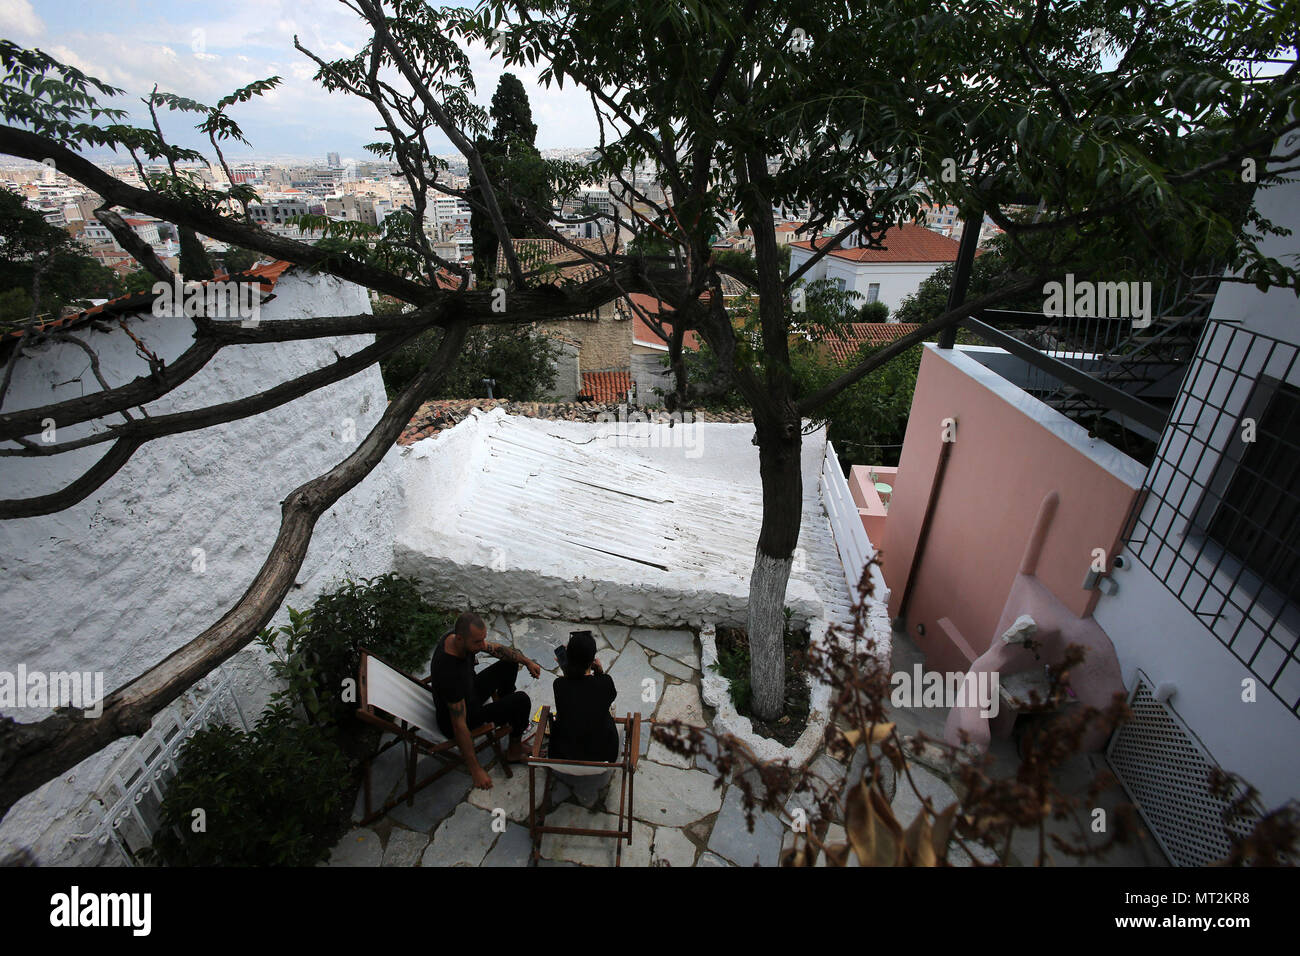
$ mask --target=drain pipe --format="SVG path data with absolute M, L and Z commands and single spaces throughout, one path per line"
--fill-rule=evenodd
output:
M 955 441 L 943 440 L 938 462 L 932 483 L 917 541 L 900 604 L 897 619 L 906 624 L 906 618 L 917 575 L 927 543 L 934 513 L 950 454 Z

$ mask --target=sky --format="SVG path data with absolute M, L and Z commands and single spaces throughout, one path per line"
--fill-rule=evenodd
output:
M 388 137 L 373 131 L 379 120 L 372 106 L 351 95 L 326 92 L 312 80 L 317 66 L 292 46 L 295 33 L 306 47 L 327 61 L 356 53 L 368 36 L 363 20 L 336 0 L 0 0 L 0 37 L 37 49 L 129 93 L 110 105 L 132 110 L 132 124 L 150 125 L 141 100 L 157 82 L 159 89 L 211 104 L 238 87 L 276 74 L 284 79 L 280 89 L 229 110 L 254 148 L 222 145 L 229 159 L 324 158 L 327 151 L 338 151 L 343 159 L 375 159 L 362 146 Z M 537 128 L 537 148 L 591 147 L 599 135 L 589 100 L 569 85 L 560 91 L 537 83 L 538 69 L 511 68 L 526 86 Z M 474 99 L 486 108 L 504 67 L 486 47 L 468 47 L 477 89 Z M 212 152 L 205 138 L 193 131 L 193 114 L 163 113 L 163 129 L 170 142 Z M 446 155 L 456 151 L 440 134 L 430 140 L 434 153 Z

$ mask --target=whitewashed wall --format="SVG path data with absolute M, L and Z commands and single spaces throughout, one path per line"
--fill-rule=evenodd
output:
M 810 282 L 817 279 L 844 280 L 846 291 L 859 293 L 858 306 L 866 303 L 870 283 L 880 283 L 878 301 L 884 302 L 893 313 L 906 297 L 917 292 L 923 280 L 942 267 L 945 263 L 857 263 L 832 255 L 822 257 L 806 276 L 805 281 Z M 807 249 L 792 247 L 791 271 L 795 270 L 812 256 Z
M 210 625 L 241 596 L 264 560 L 279 528 L 280 502 L 289 491 L 341 461 L 381 416 L 387 401 L 377 366 L 255 418 L 151 442 L 88 500 L 56 515 L 0 522 L 0 621 L 0 669 L 103 671 L 108 692 L 154 665 Z M 344 575 L 370 576 L 391 570 L 395 453 L 321 519 L 288 604 L 301 609 Z M 120 741 L 19 802 L 0 824 L 0 860 L 23 848 L 43 863 L 96 862 L 103 850 L 74 835 L 89 831 L 94 818 L 78 811 L 127 743 Z M 148 408 L 158 414 L 224 402 L 271 387 L 371 344 L 373 335 L 226 348 L 192 379 Z M 48 344 L 19 360 L 5 409 L 40 406 L 97 390 L 85 353 L 69 344 Z M 320 315 L 369 312 L 368 294 L 357 285 L 289 270 L 260 314 L 263 322 Z M 108 446 L 101 445 L 49 459 L 0 458 L 0 484 L 6 497 L 29 497 L 69 483 Z M 114 321 L 103 332 L 85 327 L 76 333 L 96 350 L 110 385 L 124 384 L 146 370 L 131 340 Z M 131 331 L 167 361 L 177 357 L 192 341 L 190 321 L 146 315 L 129 318 Z M 237 693 L 250 720 L 262 708 L 270 688 L 261 651 L 247 648 L 232 660 Z M 47 712 L 26 709 L 8 715 L 26 723 Z M 89 425 L 59 430 L 59 440 L 85 433 Z M 204 572 L 195 571 L 195 547 L 205 552 Z M 274 623 L 288 618 L 282 607 Z
M 1169 702 L 1219 763 L 1257 786 L 1269 808 L 1300 795 L 1300 722 L 1257 677 L 1283 664 L 1280 654 L 1273 646 L 1260 653 L 1254 676 L 1146 566 L 1130 558 L 1129 567 L 1113 574 L 1119 593 L 1099 600 L 1094 616 L 1114 641 L 1126 684 L 1131 688 L 1139 667 L 1157 684 L 1170 681 L 1178 690 Z M 1300 362 L 1288 371 L 1278 359 L 1293 352 L 1261 342 L 1247 354 L 1234 345 L 1233 354 L 1210 355 L 1229 371 L 1216 375 L 1213 365 L 1192 367 L 1173 417 L 1193 428 L 1191 440 L 1185 428 L 1167 435 L 1166 465 L 1154 476 L 1159 489 L 1168 486 L 1167 499 L 1179 507 L 1162 509 L 1154 495 L 1146 501 L 1142 519 L 1164 533 L 1169 546 L 1161 551 L 1156 570 L 1178 585 L 1189 572 L 1201 579 L 1212 577 L 1217 588 L 1234 588 L 1223 569 L 1212 571 L 1209 551 L 1197 560 L 1197 540 L 1190 523 L 1203 489 L 1219 463 L 1221 452 L 1239 438 L 1236 421 L 1258 376 L 1268 374 L 1300 386 Z M 1238 329 L 1300 344 L 1296 295 L 1286 290 L 1259 291 L 1251 285 L 1226 282 L 1216 296 L 1210 319 L 1239 323 Z M 1282 262 L 1292 262 L 1300 241 L 1300 184 L 1291 183 L 1257 191 L 1255 204 L 1273 223 L 1293 230 L 1290 236 L 1269 236 L 1260 244 L 1266 253 Z M 1241 615 L 1240 607 L 1252 608 L 1237 643 L 1247 655 L 1272 617 L 1240 593 L 1225 613 Z M 1300 691 L 1300 669 L 1292 662 L 1279 681 L 1279 690 L 1290 700 Z M 1278 621 L 1269 632 L 1284 646 L 1293 646 L 1298 636 Z M 1250 677 L 1258 683 L 1256 701 L 1242 700 L 1242 681 Z M 1300 136 L 1278 146 L 1280 153 L 1295 149 Z M 1216 593 L 1197 585 L 1189 593 Z M 1201 444 L 1215 451 L 1200 457 Z M 1201 350 L 1223 338 L 1202 341 Z M 1215 408 L 1227 409 L 1231 414 L 1218 417 Z M 1238 368 L 1243 375 L 1235 380 L 1230 373 Z

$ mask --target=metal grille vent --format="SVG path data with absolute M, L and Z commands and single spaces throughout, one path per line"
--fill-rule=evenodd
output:
M 1152 683 L 1140 670 L 1129 704 L 1133 716 L 1115 732 L 1106 755 L 1111 766 L 1167 857 L 1175 866 L 1203 866 L 1226 857 L 1231 849 L 1229 832 L 1245 837 L 1257 817 L 1225 823 L 1224 815 L 1231 804 L 1210 794 L 1209 773 L 1216 766 L 1199 741 L 1173 710 L 1155 698 Z

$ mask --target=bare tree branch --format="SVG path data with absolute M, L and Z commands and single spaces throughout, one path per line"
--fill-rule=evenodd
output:
M 283 501 L 280 531 L 267 559 L 242 597 L 220 620 L 158 664 L 105 698 L 101 717 L 89 719 L 68 708 L 37 722 L 23 725 L 0 715 L 0 814 L 7 812 L 19 798 L 123 736 L 141 735 L 150 725 L 153 717 L 198 680 L 249 643 L 280 607 L 301 567 L 317 520 L 339 499 L 363 480 L 387 454 L 416 410 L 441 379 L 463 346 L 467 326 L 460 322 L 450 327 L 431 361 L 391 404 L 358 447 L 334 468 L 294 489 Z

